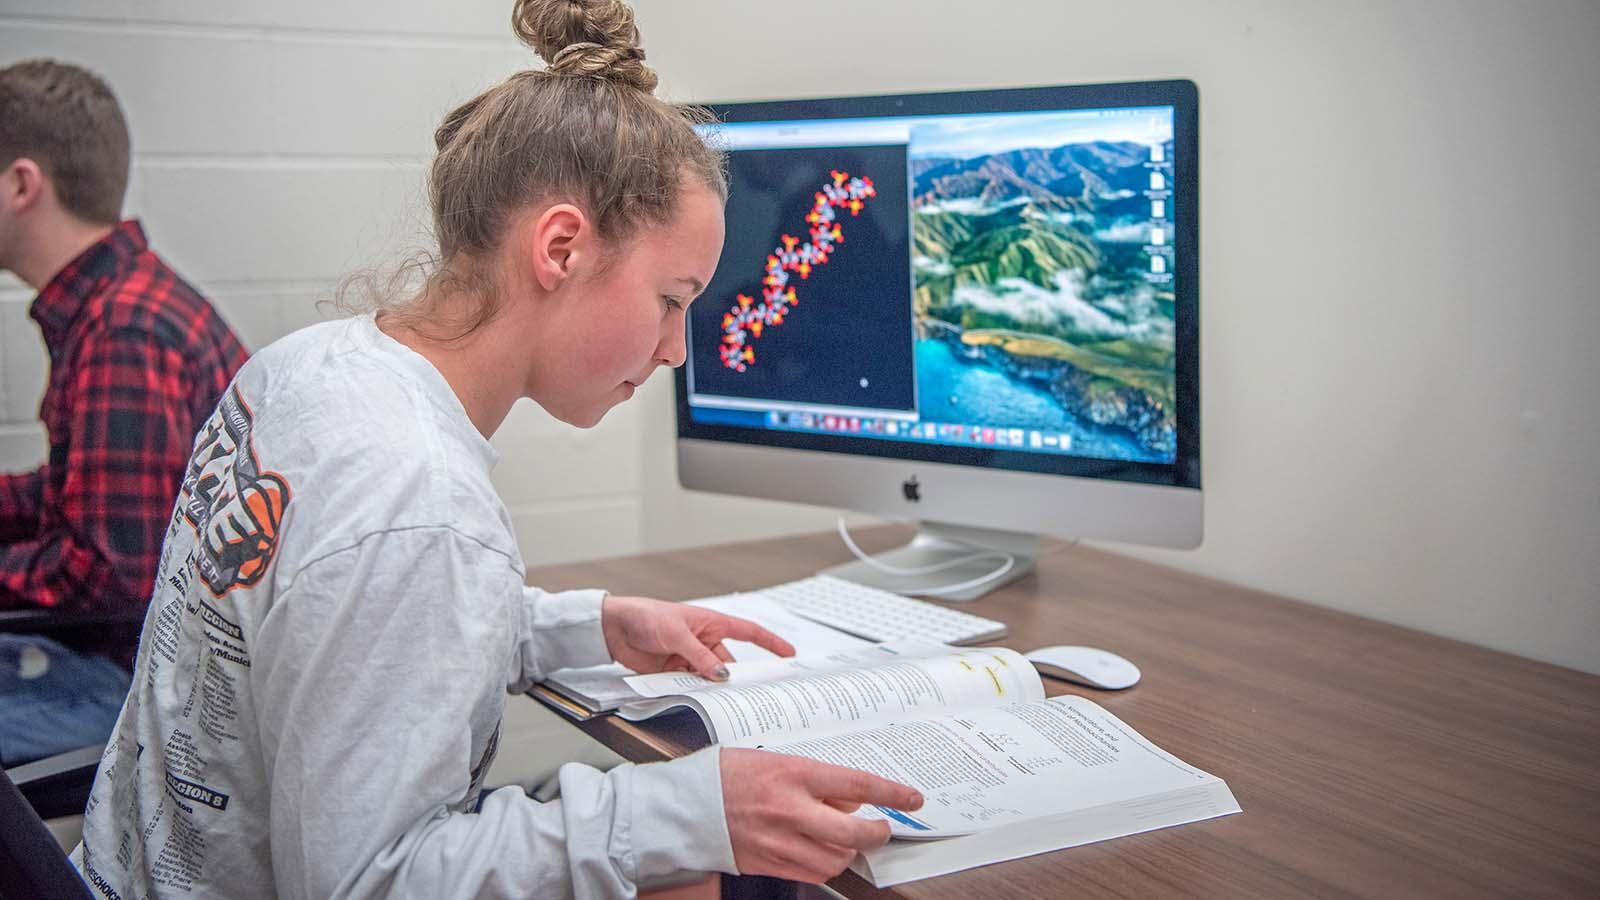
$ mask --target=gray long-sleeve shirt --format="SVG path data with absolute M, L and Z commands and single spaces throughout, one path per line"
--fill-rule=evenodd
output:
M 482 780 L 494 756 L 506 697 L 556 668 L 608 660 L 599 624 L 602 591 L 547 593 L 524 586 L 524 568 L 506 511 L 489 482 L 497 454 L 471 424 L 448 384 L 426 360 L 382 334 L 368 316 L 306 328 L 252 358 L 199 436 L 169 528 L 130 694 L 94 785 L 75 862 L 93 889 L 108 897 L 228 896 L 237 898 L 631 896 L 637 882 L 683 870 L 734 871 L 714 750 L 664 764 L 620 767 L 606 774 L 575 764 L 560 769 L 562 800 L 540 805 L 513 788 L 482 795 Z

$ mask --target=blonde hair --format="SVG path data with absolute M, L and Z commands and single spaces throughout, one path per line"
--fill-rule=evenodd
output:
M 492 274 L 484 262 L 499 249 L 509 221 L 521 210 L 539 201 L 570 201 L 586 209 L 606 247 L 615 249 L 646 227 L 671 221 L 686 178 L 700 183 L 727 199 L 724 155 L 708 146 L 694 127 L 713 120 L 703 109 L 676 107 L 655 97 L 656 73 L 646 65 L 632 8 L 619 0 L 517 0 L 511 16 L 514 33 L 548 63 L 544 69 L 518 72 L 451 111 L 435 132 L 436 154 L 429 177 L 429 194 L 437 253 L 431 265 L 424 263 L 424 288 L 417 299 L 391 312 L 411 328 L 446 317 L 435 301 L 446 293 L 470 295 L 476 302 L 447 327 L 462 337 L 491 319 L 498 308 Z

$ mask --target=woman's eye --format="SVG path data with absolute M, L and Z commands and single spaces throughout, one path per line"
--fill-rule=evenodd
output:
M 669 296 L 663 298 L 669 310 L 678 310 L 683 308 L 682 302 L 675 298 Z

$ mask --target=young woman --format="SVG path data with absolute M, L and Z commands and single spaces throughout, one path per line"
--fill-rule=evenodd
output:
M 514 76 L 453 111 L 438 130 L 430 187 L 441 263 L 419 295 L 398 308 L 305 329 L 274 344 L 247 363 L 197 440 L 170 524 L 131 691 L 101 767 L 74 862 L 103 896 L 364 897 L 631 896 L 637 885 L 684 871 L 745 872 L 818 882 L 839 872 L 857 851 L 886 841 L 886 826 L 847 815 L 860 802 L 912 809 L 921 801 L 911 789 L 860 772 L 758 751 L 710 749 L 670 763 L 598 771 L 571 764 L 560 771 L 562 800 L 540 805 L 516 790 L 479 791 L 495 751 L 505 698 L 558 667 L 616 660 L 642 672 L 686 667 L 715 677 L 733 637 L 789 654 L 793 648 L 751 623 L 690 607 L 587 590 L 550 594 L 528 587 L 509 518 L 488 479 L 496 455 L 487 440 L 522 396 L 572 425 L 592 426 L 658 368 L 684 362 L 684 310 L 711 277 L 723 243 L 723 169 L 681 112 L 655 98 L 629 7 L 615 0 L 520 0 L 513 13 L 516 30 L 550 65 Z

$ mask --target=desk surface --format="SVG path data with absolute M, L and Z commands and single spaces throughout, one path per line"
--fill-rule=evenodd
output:
M 1600 897 L 1600 678 L 1289 600 L 1082 546 L 1048 543 L 1036 573 L 962 608 L 1008 623 L 1011 633 L 999 643 L 1024 651 L 1050 643 L 1094 644 L 1123 654 L 1141 666 L 1143 681 L 1124 693 L 1104 693 L 1045 680 L 1050 693 L 1083 692 L 1176 756 L 1226 780 L 1245 812 L 1238 815 L 1051 853 L 878 891 L 849 871 L 830 885 L 854 898 L 1100 897 Z M 847 557 L 836 536 L 824 534 L 531 569 L 530 581 L 550 590 L 601 585 L 613 591 L 682 599 L 752 589 L 805 576 Z M 627 759 L 649 762 L 681 753 L 676 742 L 610 716 L 579 726 Z M 904 542 L 911 532 L 888 526 L 863 533 L 863 548 L 874 553 Z

